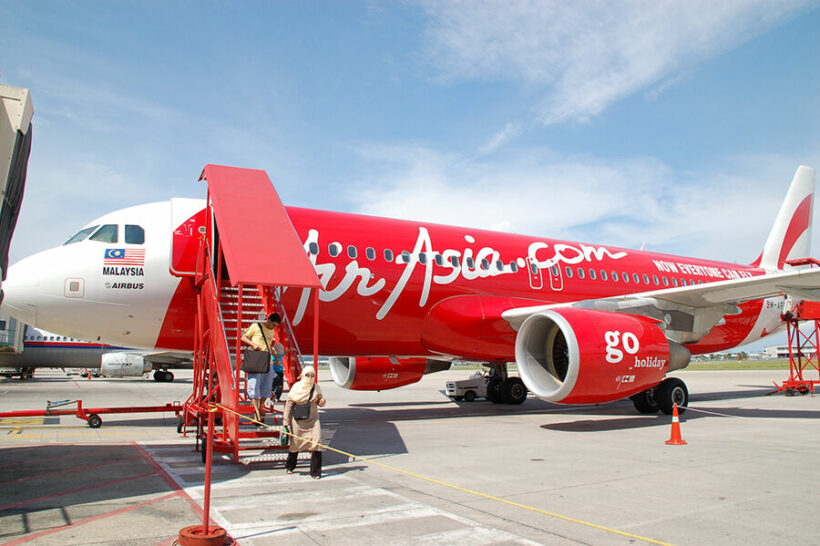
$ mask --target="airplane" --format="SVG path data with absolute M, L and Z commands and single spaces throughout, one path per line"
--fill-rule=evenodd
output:
M 88 369 L 107 377 L 139 377 L 152 371 L 154 380 L 160 382 L 172 382 L 175 376 L 167 369 L 186 368 L 193 368 L 192 354 L 164 352 L 151 352 L 85 341 L 26 325 L 23 337 L 23 351 L 19 353 L 0 352 L 0 375 L 12 376 L 19 375 L 21 379 L 31 379 L 36 368 L 75 368 Z
M 815 169 L 799 166 L 759 258 L 747 265 L 531 236 L 286 206 L 286 211 L 323 286 L 319 296 L 319 354 L 330 356 L 332 380 L 346 389 L 385 390 L 416 382 L 425 374 L 447 368 L 453 360 L 483 361 L 494 370 L 487 395 L 495 403 L 521 404 L 530 392 L 543 400 L 564 404 L 591 404 L 630 398 L 639 413 L 672 413 L 674 404 L 685 410 L 689 396 L 684 381 L 667 373 L 687 367 L 691 355 L 727 350 L 776 333 L 783 327 L 781 316 L 787 299 L 820 299 L 820 268 L 796 266 L 810 255 Z M 25 258 L 11 267 L 4 283 L 2 308 L 19 320 L 68 335 L 150 350 L 191 351 L 194 338 L 195 292 L 192 276 L 206 219 L 203 199 L 175 199 L 113 211 L 87 224 L 62 245 Z M 288 289 L 282 297 L 300 346 L 311 346 L 313 317 L 310 289 Z M 516 362 L 520 378 L 507 374 L 507 362 Z

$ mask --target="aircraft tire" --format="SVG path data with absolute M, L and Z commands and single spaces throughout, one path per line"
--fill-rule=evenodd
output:
M 102 419 L 96 414 L 90 414 L 89 417 L 88 422 L 88 426 L 91 428 L 100 428 L 102 424 Z
M 503 383 L 501 379 L 497 377 L 494 377 L 488 381 L 487 386 L 487 397 L 491 402 L 495 404 L 499 404 L 504 402 L 504 396 L 502 391 Z
M 528 392 L 527 388 L 519 377 L 508 377 L 503 383 L 502 388 L 504 400 L 507 404 L 516 405 L 520 405 L 526 400 Z
M 465 393 L 463 399 L 467 402 L 472 402 L 474 401 L 476 397 L 476 393 L 474 391 L 470 390 Z
M 657 399 L 655 389 L 648 389 L 630 397 L 637 411 L 643 414 L 648 414 L 657 413 L 660 408 Z
M 159 382 L 163 381 L 163 374 L 165 373 L 160 370 L 155 370 L 153 374 L 153 377 L 154 381 Z
M 204 465 L 206 463 L 207 455 L 207 436 L 204 436 L 201 438 L 200 445 L 201 460 Z
M 673 406 L 677 404 L 679 414 L 683 414 L 688 404 L 688 390 L 684 382 L 678 378 L 672 377 L 664 380 L 657 386 L 656 399 L 663 414 L 671 415 L 673 412 Z
M 172 372 L 168 371 L 165 372 L 165 377 L 164 381 L 169 382 L 173 382 L 174 378 L 174 374 Z
M 176 417 L 177 427 L 177 433 L 181 433 L 182 432 L 183 424 L 183 419 L 181 415 L 177 415 Z

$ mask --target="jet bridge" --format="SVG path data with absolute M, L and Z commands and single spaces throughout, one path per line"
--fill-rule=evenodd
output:
M 294 383 L 302 367 L 301 353 L 287 311 L 279 300 L 284 288 L 309 289 L 313 291 L 313 361 L 318 362 L 318 294 L 321 284 L 288 215 L 265 171 L 206 165 L 201 176 L 209 185 L 205 215 L 193 279 L 197 294 L 197 306 L 193 392 L 186 404 L 180 423 L 181 431 L 194 425 L 203 449 L 208 435 L 208 414 L 215 410 L 221 421 L 212 431 L 215 451 L 233 454 L 234 461 L 238 461 L 240 451 L 281 448 L 279 429 L 259 431 L 244 416 L 253 414 L 252 406 L 245 396 L 245 373 L 240 371 L 242 331 L 271 312 L 279 313 L 283 321 L 277 333 L 286 350 L 285 375 L 289 385 Z M 279 425 L 279 411 L 273 411 L 276 420 Z
M 32 138 L 31 121 L 33 114 L 33 108 L 29 90 L 0 84 L 0 194 L 2 201 L 0 208 L 0 279 L 5 280 L 8 263 L 10 242 L 15 228 L 22 201 Z M 0 350 L 18 353 L 23 349 L 23 325 L 13 320 L 0 320 Z M 2 301 L 2 292 L 0 292 L 0 301 Z

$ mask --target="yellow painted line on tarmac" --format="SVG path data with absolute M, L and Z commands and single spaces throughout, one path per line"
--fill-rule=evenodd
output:
M 271 429 L 279 429 L 280 434 L 284 433 L 289 436 L 319 446 L 324 449 L 338 453 L 360 461 L 375 465 L 412 477 L 472 495 L 519 508 L 569 522 L 656 545 L 671 546 L 671 544 L 616 529 L 551 512 L 527 505 L 475 491 L 402 469 L 377 461 L 336 449 L 301 437 L 291 433 L 282 427 L 272 427 L 219 404 L 214 404 L 210 411 L 215 412 L 217 407 L 234 414 L 240 418 Z
M 18 417 L 16 418 L 6 418 L 0 419 L 0 427 L 9 427 L 8 435 L 20 437 L 24 427 L 28 427 L 40 425 L 44 423 L 44 417 Z

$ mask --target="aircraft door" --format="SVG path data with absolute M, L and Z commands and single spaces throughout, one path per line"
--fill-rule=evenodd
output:
M 529 278 L 529 282 L 532 289 L 539 290 L 543 288 L 543 280 L 540 268 L 538 266 L 532 259 L 528 257 L 527 260 L 527 269 Z
M 549 268 L 550 281 L 551 289 L 554 291 L 561 291 L 563 288 L 563 279 L 560 266 L 556 264 Z
M 202 207 L 202 202 L 186 199 L 171 199 L 171 226 L 173 230 L 172 239 L 171 259 L 170 270 L 173 275 L 180 276 L 194 276 L 196 267 L 196 259 L 201 237 L 204 233 L 205 225 L 205 211 Z

